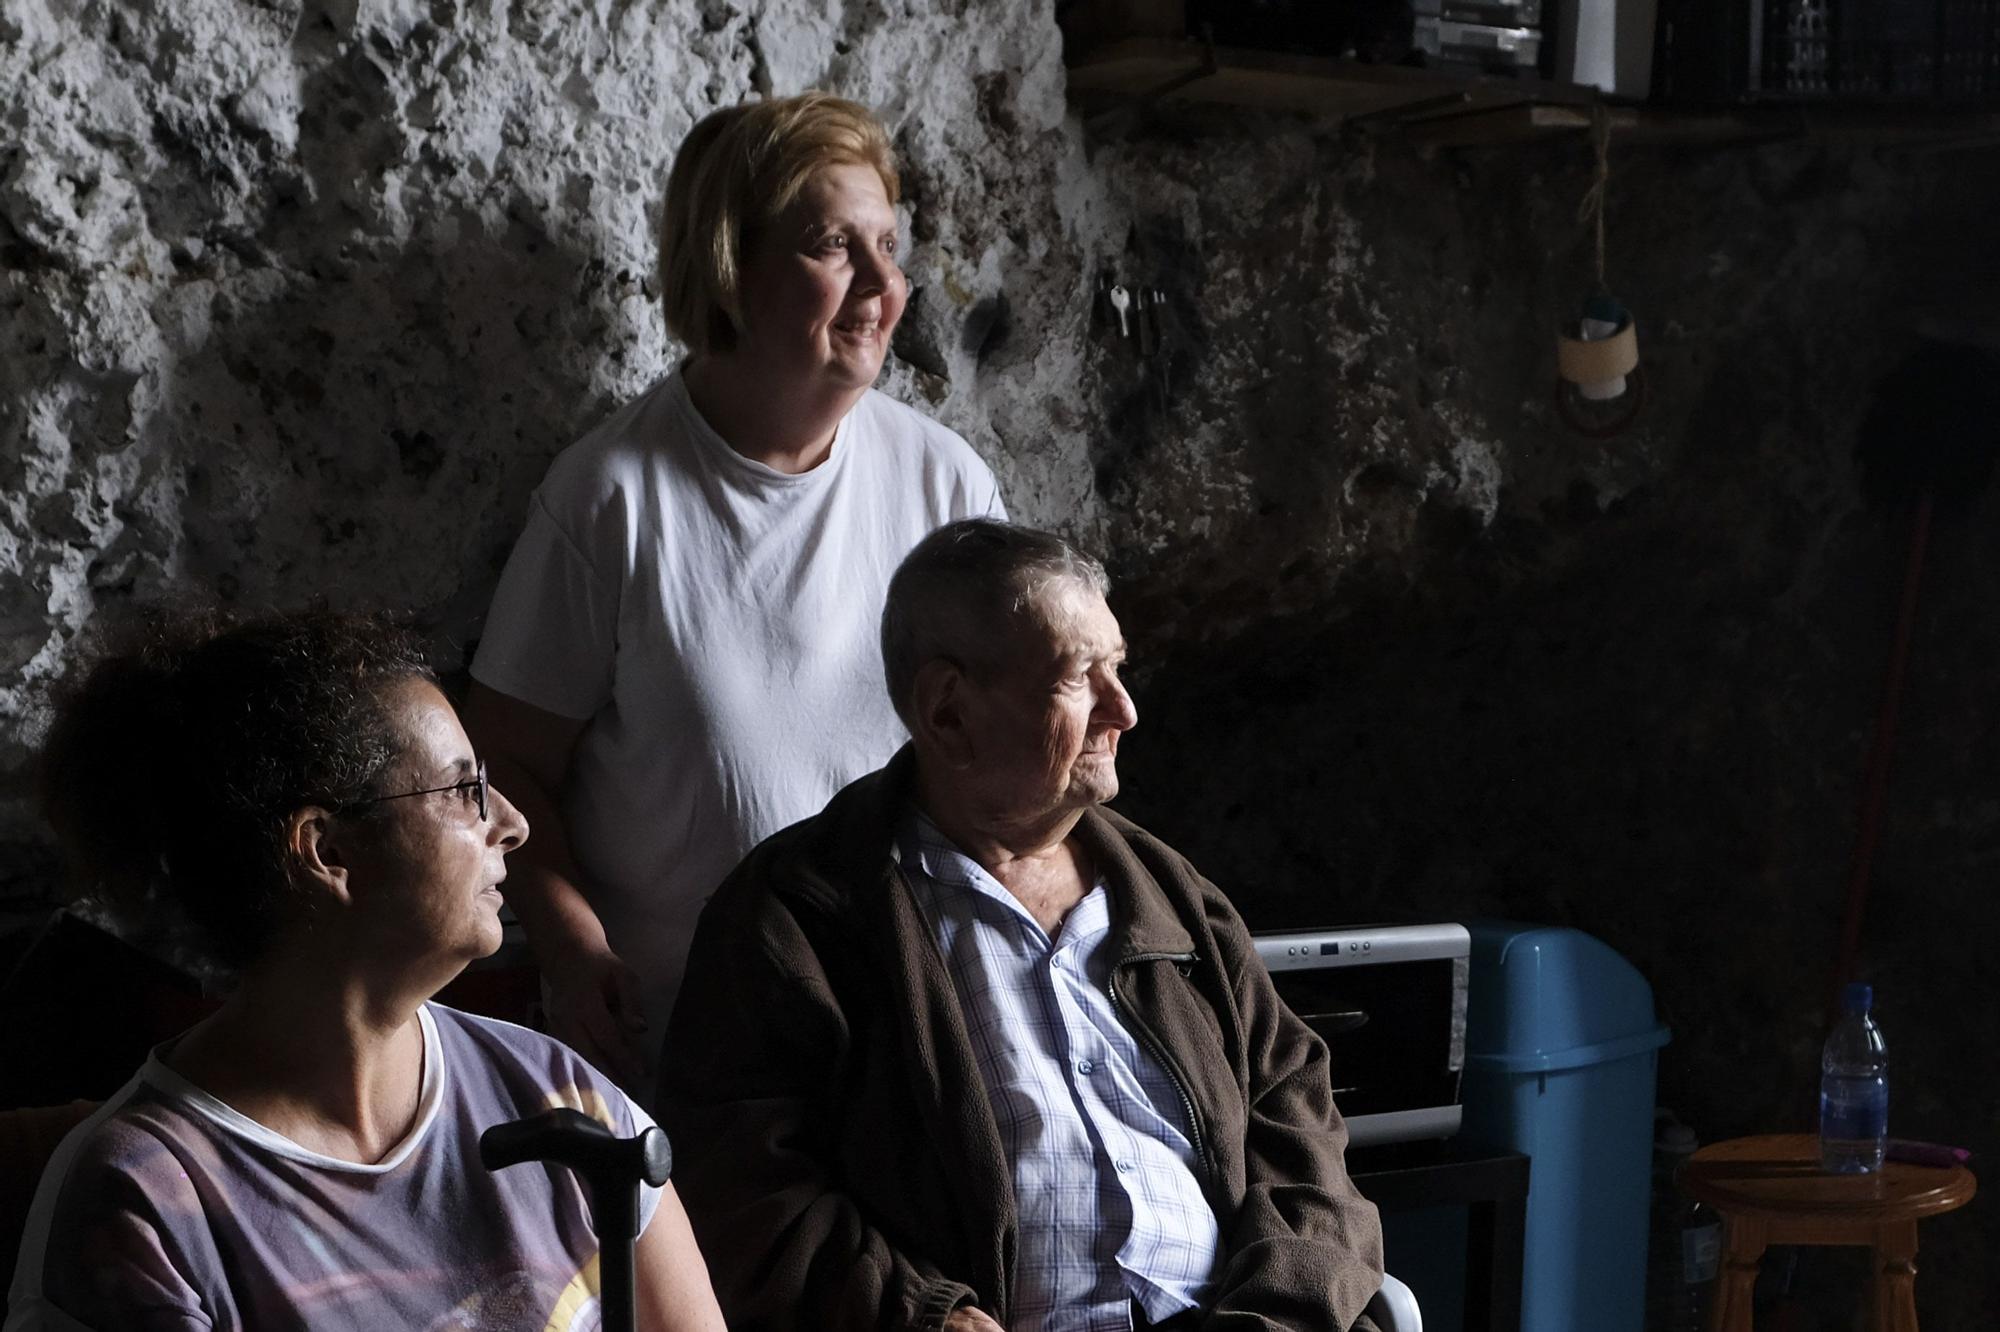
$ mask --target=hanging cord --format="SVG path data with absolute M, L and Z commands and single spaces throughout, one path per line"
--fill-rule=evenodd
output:
M 1618 327 L 1613 332 L 1630 332 L 1631 318 L 1612 297 L 1606 280 L 1607 252 L 1605 216 L 1608 198 L 1611 115 L 1604 103 L 1592 103 L 1591 128 L 1594 153 L 1593 181 L 1579 204 L 1577 220 L 1590 226 L 1593 234 L 1595 287 L 1591 300 L 1585 303 L 1585 322 L 1608 311 L 1616 311 Z M 1643 370 L 1635 363 L 1625 376 L 1626 387 L 1619 400 L 1626 404 L 1625 410 L 1609 422 L 1579 418 L 1559 367 L 1554 398 L 1556 409 L 1569 428 L 1586 438 L 1607 439 L 1624 431 L 1635 421 L 1646 399 Z M 1568 340 L 1582 334 L 1582 327 L 1569 325 Z
M 1593 105 L 1591 126 L 1595 158 L 1594 180 L 1579 206 L 1578 220 L 1591 225 L 1594 231 L 1596 288 L 1599 294 L 1607 293 L 1605 215 L 1610 170 L 1608 156 L 1610 136 L 1610 116 L 1607 108 L 1601 102 Z

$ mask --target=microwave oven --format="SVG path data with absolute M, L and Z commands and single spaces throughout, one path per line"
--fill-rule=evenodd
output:
M 1461 1122 L 1460 1081 L 1464 1065 L 1470 954 L 1470 931 L 1457 923 L 1406 925 L 1371 925 L 1256 934 L 1253 940 L 1281 998 L 1328 1045 L 1335 1101 L 1347 1125 L 1352 1146 L 1448 1137 L 1457 1134 Z

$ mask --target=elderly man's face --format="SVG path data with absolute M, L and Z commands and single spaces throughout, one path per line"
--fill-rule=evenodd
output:
M 966 719 L 974 760 L 966 776 L 977 785 L 988 809 L 1024 816 L 1097 804 L 1117 795 L 1116 755 L 1120 734 L 1137 723 L 1136 708 L 1118 677 L 1126 649 L 1118 624 L 1101 595 L 1086 585 L 1067 583 L 1052 588 L 1005 660 L 1005 665 L 973 693 Z

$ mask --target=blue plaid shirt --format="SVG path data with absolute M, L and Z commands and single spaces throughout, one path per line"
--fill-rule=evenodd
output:
M 1012 1304 L 1012 1332 L 1129 1332 L 1134 1301 L 1155 1324 L 1203 1303 L 1211 1291 L 1222 1259 L 1218 1222 L 1199 1187 L 1180 1092 L 1169 1075 L 1119 1020 L 1109 997 L 1109 896 L 1102 880 L 1070 911 L 1054 940 L 1003 886 L 914 811 L 900 829 L 898 848 L 903 869 L 949 970 L 1012 1171 L 1020 1238 Z

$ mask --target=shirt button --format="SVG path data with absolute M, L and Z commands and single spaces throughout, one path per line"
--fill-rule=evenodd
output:
M 1116 1163 L 1116 1170 L 1121 1173 L 1129 1173 L 1133 1168 L 1133 1163 L 1128 1160 L 1122 1160 Z
M 1061 969 L 1064 965 L 1062 957 L 1059 953 L 1053 957 L 1051 961 L 1051 966 L 1056 969 Z
M 1078 1062 L 1076 1066 L 1079 1073 L 1086 1076 L 1093 1073 L 1096 1066 L 1092 1060 L 1088 1059 L 1083 1059 Z

